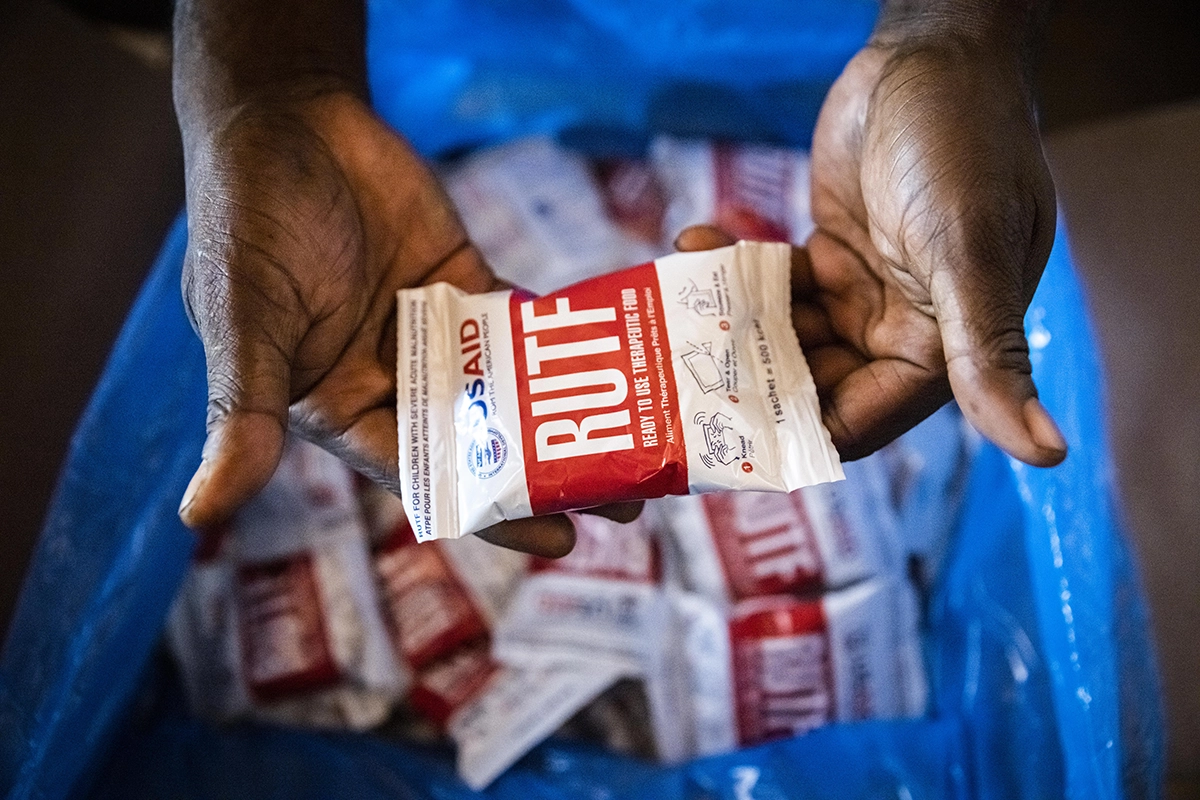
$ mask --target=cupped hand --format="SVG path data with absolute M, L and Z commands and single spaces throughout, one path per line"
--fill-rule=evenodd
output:
M 916 47 L 869 45 L 851 61 L 826 98 L 815 132 L 812 153 L 812 209 L 817 228 L 805 247 L 793 250 L 793 320 L 821 396 L 824 420 L 842 457 L 848 460 L 867 455 L 916 424 L 954 396 L 974 427 L 1010 454 L 1032 465 L 1053 466 L 1066 456 L 1066 443 L 1036 396 L 1022 321 L 1046 262 L 1056 230 L 1054 188 L 1044 160 L 1024 75 L 1013 61 L 953 42 Z M 677 244 L 684 249 L 717 246 L 727 238 L 713 229 L 689 229 Z
M 401 288 L 446 281 L 473 293 L 498 288 L 498 282 L 468 238 L 447 197 L 421 159 L 352 92 L 331 92 L 295 99 L 243 105 L 201 131 L 185 129 L 189 239 L 182 285 L 188 313 L 204 344 L 209 388 L 207 434 L 201 465 L 185 493 L 179 514 L 190 527 L 202 528 L 219 524 L 262 488 L 276 468 L 288 429 L 332 452 L 363 474 L 398 493 L 395 294 Z M 570 551 L 575 536 L 570 522 L 562 515 L 502 524 L 480 535 L 498 544 L 552 557 Z

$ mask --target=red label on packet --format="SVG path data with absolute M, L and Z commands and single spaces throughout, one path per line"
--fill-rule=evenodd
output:
M 500 666 L 490 657 L 490 644 L 486 636 L 459 648 L 442 659 L 431 664 L 419 674 L 410 694 L 410 701 L 414 709 L 444 729 L 454 713 L 465 706 L 487 687 L 492 678 L 499 672 Z
M 506 664 L 538 669 L 563 664 L 580 664 L 589 669 L 602 662 L 634 675 L 640 671 L 646 643 L 655 630 L 659 568 L 657 551 L 642 520 L 623 525 L 594 515 L 572 514 L 576 530 L 576 545 L 572 553 L 557 562 L 542 561 L 523 583 L 493 632 L 493 654 Z
M 706 495 L 701 498 L 711 534 L 718 551 L 733 600 L 772 594 L 803 592 L 821 588 L 824 579 L 819 547 L 802 493 L 786 494 L 744 493 L 722 493 Z
M 777 243 L 744 242 L 717 250 L 675 254 L 533 299 L 511 290 L 471 296 L 445 283 L 399 291 L 397 384 L 401 482 L 406 512 L 418 541 L 460 537 L 500 521 L 669 494 L 703 493 L 727 489 L 785 491 L 842 478 L 841 466 L 821 419 L 815 387 L 790 323 L 790 247 Z
M 313 560 L 307 552 L 292 557 L 243 567 L 238 570 L 236 590 L 239 615 L 239 630 L 244 674 L 251 696 L 257 701 L 270 701 L 333 685 L 340 679 L 340 672 L 331 651 L 323 606 Z
M 824 724 L 835 717 L 830 648 L 821 600 L 804 601 L 787 598 L 763 598 L 744 604 L 736 610 L 729 626 L 739 741 L 744 746 L 802 733 Z
M 457 576 L 439 547 L 418 547 L 410 528 L 406 524 L 398 527 L 392 535 L 374 551 L 374 561 L 386 619 L 399 657 L 413 668 L 418 669 L 469 641 L 487 633 L 488 627 L 483 615 L 475 605 L 468 590 Z
M 662 298 L 654 264 L 647 264 L 621 272 L 619 281 L 604 277 L 573 286 L 568 296 L 554 295 L 536 301 L 513 296 L 511 310 L 518 400 L 522 418 L 531 420 L 522 430 L 530 506 L 534 514 L 545 514 L 640 497 L 688 493 L 688 472 L 683 437 L 678 430 L 678 401 L 665 326 L 661 320 Z
M 783 242 L 789 241 L 790 197 L 792 190 L 792 161 L 785 150 L 719 143 L 713 146 L 713 155 L 716 193 L 716 225 L 737 238 Z
M 647 242 L 658 244 L 662 239 L 666 200 L 657 176 L 648 162 L 639 160 L 618 158 L 604 160 L 595 165 L 595 172 L 607 213 L 623 230 Z

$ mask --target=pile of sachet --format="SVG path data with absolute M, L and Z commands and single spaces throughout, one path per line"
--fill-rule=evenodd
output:
M 785 494 L 732 493 L 651 500 L 638 520 L 625 526 L 588 514 L 573 514 L 578 539 L 573 553 L 557 561 L 529 558 L 469 536 L 417 545 L 399 499 L 353 474 L 336 458 L 305 442 L 292 439 L 270 484 L 222 530 L 207 532 L 170 615 L 168 638 L 195 713 L 216 720 L 253 719 L 298 726 L 360 730 L 424 742 L 447 737 L 457 745 L 459 773 L 470 787 L 484 787 L 543 739 L 554 734 L 594 740 L 621 752 L 673 762 L 799 734 L 829 722 L 921 715 L 927 696 L 920 641 L 920 591 L 933 579 L 954 523 L 975 439 L 951 406 L 878 454 L 846 466 L 847 480 Z M 589 160 L 540 138 L 485 151 L 444 168 L 442 177 L 473 239 L 501 277 L 537 293 L 659 256 L 682 226 L 709 221 L 742 238 L 801 241 L 810 233 L 807 154 L 779 148 L 660 139 L 643 159 Z

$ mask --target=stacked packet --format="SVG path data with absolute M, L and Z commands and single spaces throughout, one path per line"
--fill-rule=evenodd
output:
M 374 560 L 382 600 L 398 657 L 415 674 L 408 702 L 413 710 L 456 743 L 459 774 L 468 786 L 481 789 L 623 676 L 621 667 L 603 663 L 509 663 L 494 657 L 496 621 L 507 617 L 525 585 L 527 558 L 472 536 L 418 545 L 399 499 L 374 487 L 366 488 L 376 542 Z
M 917 599 L 903 572 L 894 520 L 877 460 L 846 465 L 846 482 L 805 488 L 790 494 L 735 493 L 668 499 L 658 508 L 677 567 L 675 579 L 666 589 L 662 627 L 666 638 L 646 672 L 657 729 L 663 729 L 662 756 L 671 761 L 718 753 L 802 733 L 831 722 L 916 716 L 924 712 L 927 691 L 921 659 Z
M 352 473 L 335 457 L 308 443 L 290 438 L 276 474 L 260 494 L 244 507 L 225 529 L 208 532 L 168 617 L 168 642 L 177 659 L 192 707 L 201 715 L 220 720 L 248 718 L 293 725 L 361 730 L 382 722 L 411 682 L 409 670 L 395 658 L 377 597 L 364 522 L 360 512 Z
M 196 713 L 220 720 L 251 718 L 288 725 L 378 730 L 412 739 L 447 737 L 457 744 L 459 773 L 472 788 L 485 787 L 533 746 L 556 731 L 669 763 L 792 735 L 830 722 L 921 714 L 926 702 L 914 594 L 906 576 L 913 561 L 926 581 L 935 573 L 952 524 L 974 440 L 951 407 L 874 457 L 845 467 L 847 480 L 778 495 L 740 492 L 652 500 L 639 520 L 626 526 L 574 513 L 576 551 L 560 561 L 530 560 L 469 536 L 417 544 L 400 499 L 358 480 L 336 459 L 303 442 L 290 441 L 275 479 L 225 530 L 208 535 L 171 613 L 168 637 Z M 686 225 L 712 221 L 742 239 L 802 242 L 810 231 L 807 154 L 782 148 L 659 138 L 645 157 L 590 161 L 541 137 L 472 155 L 442 171 L 470 234 L 501 277 L 539 293 L 668 253 L 671 239 Z M 707 375 L 701 347 L 687 367 L 699 383 Z

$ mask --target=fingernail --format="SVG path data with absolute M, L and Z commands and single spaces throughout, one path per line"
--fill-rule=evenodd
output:
M 207 480 L 211 469 L 208 460 L 203 460 L 191 479 L 182 498 L 178 513 L 180 517 L 185 523 L 190 525 L 189 512 L 197 494 Z
M 1026 424 L 1036 444 L 1045 449 L 1057 452 L 1065 453 L 1067 449 L 1067 444 L 1061 432 L 1051 416 L 1037 398 L 1030 398 L 1024 405 L 1024 416 Z

